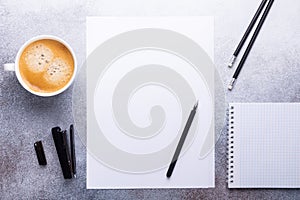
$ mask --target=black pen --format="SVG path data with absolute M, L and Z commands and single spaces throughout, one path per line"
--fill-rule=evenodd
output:
M 71 155 L 72 167 L 73 173 L 73 177 L 76 178 L 76 162 L 75 149 L 74 134 L 74 128 L 73 124 L 71 125 L 70 126 L 70 141 Z
M 197 102 L 194 106 L 190 114 L 184 129 L 180 139 L 173 157 L 168 169 L 167 174 L 166 173 L 167 178 L 170 178 L 172 174 L 179 156 L 181 150 L 187 135 L 193 121 L 194 117 L 195 116 L 198 105 L 198 100 Z

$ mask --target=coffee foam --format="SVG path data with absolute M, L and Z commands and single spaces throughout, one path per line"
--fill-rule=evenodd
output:
M 49 84 L 56 85 L 63 85 L 67 83 L 67 82 L 70 78 L 72 74 L 72 67 L 68 65 L 65 61 L 59 58 L 56 58 L 48 65 L 46 73 L 44 73 L 44 77 L 47 81 Z
M 52 59 L 53 57 L 53 52 L 43 44 L 41 43 L 39 43 L 35 45 L 28 48 L 25 55 L 25 61 L 27 65 L 29 70 L 35 73 L 45 71 L 45 69 Z

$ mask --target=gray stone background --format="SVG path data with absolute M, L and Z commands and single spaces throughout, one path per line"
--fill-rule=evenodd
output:
M 72 88 L 62 94 L 54 97 L 46 98 L 37 97 L 25 91 L 19 84 L 13 73 L 3 71 L 2 64 L 9 62 L 13 62 L 18 49 L 25 41 L 34 36 L 41 34 L 52 34 L 61 37 L 71 44 L 75 51 L 79 65 L 83 64 L 85 57 L 85 17 L 93 15 L 102 16 L 184 16 L 215 15 L 215 64 L 226 86 L 235 70 L 226 68 L 226 65 L 261 0 L 246 1 L 242 0 L 143 0 L 70 0 L 66 1 L 58 0 L 30 0 L 24 1 L 0 0 L 0 128 L 0 199 L 200 199 L 204 198 L 211 199 L 243 198 L 260 199 L 300 199 L 300 191 L 295 189 L 240 189 L 228 190 L 226 182 L 226 138 L 223 133 L 217 143 L 215 156 L 216 164 L 216 187 L 212 189 L 162 189 L 130 190 L 86 190 L 86 163 L 85 148 L 77 136 L 76 138 L 78 174 L 78 179 L 67 181 L 63 179 L 50 132 L 51 127 L 58 125 L 65 129 L 73 122 L 72 113 Z M 298 102 L 300 98 L 300 0 L 276 0 L 243 69 L 240 75 L 235 88 L 232 92 L 226 92 L 226 102 Z M 37 140 L 43 140 L 48 164 L 45 168 L 38 166 L 33 144 Z

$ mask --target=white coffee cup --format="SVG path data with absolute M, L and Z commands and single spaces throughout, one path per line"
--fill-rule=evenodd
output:
M 38 96 L 44 97 L 48 97 L 57 95 L 63 92 L 70 87 L 74 80 L 77 72 L 77 63 L 74 51 L 73 50 L 67 42 L 66 42 L 62 39 L 58 37 L 50 35 L 41 35 L 34 37 L 29 40 L 22 45 L 18 52 L 14 63 L 10 63 L 4 64 L 4 70 L 7 71 L 14 71 L 16 75 L 19 82 L 22 86 L 24 88 L 31 93 Z M 34 42 L 43 39 L 49 39 L 57 41 L 64 45 L 69 51 L 71 54 L 73 58 L 74 62 L 74 70 L 71 78 L 69 82 L 62 88 L 56 91 L 52 92 L 46 92 L 48 93 L 34 91 L 31 89 L 29 87 L 25 82 L 21 76 L 19 68 L 19 61 L 22 54 L 25 48 L 30 44 Z

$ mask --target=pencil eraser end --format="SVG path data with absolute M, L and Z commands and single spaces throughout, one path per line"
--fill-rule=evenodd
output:
M 232 91 L 230 90 L 232 90 L 236 79 L 234 77 L 229 84 L 228 86 L 228 90 Z
M 236 56 L 232 56 L 232 58 L 231 58 L 229 63 L 228 66 L 230 69 L 232 67 L 236 59 Z

